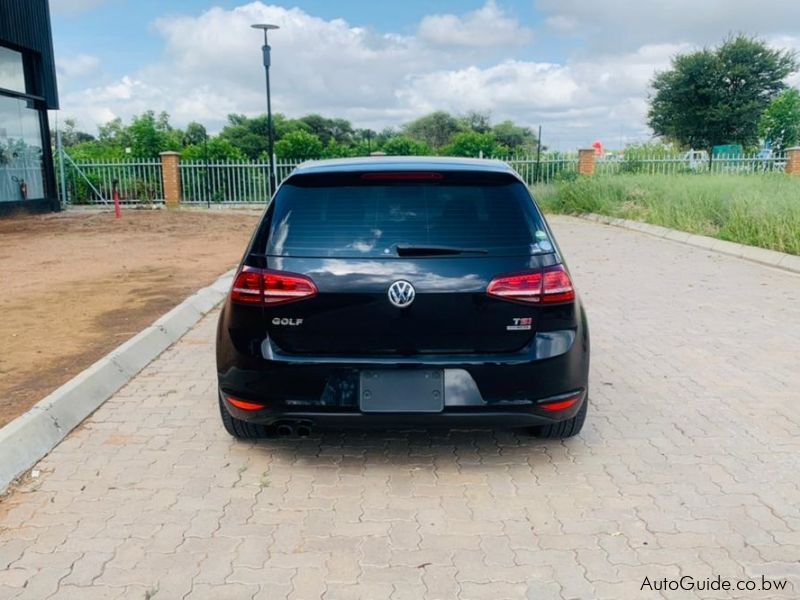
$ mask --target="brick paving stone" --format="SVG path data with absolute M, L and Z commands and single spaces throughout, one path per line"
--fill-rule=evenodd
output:
M 582 435 L 566 442 L 541 441 L 513 431 L 469 430 L 452 431 L 316 432 L 307 439 L 236 443 L 222 429 L 217 416 L 213 356 L 216 313 L 209 316 L 123 388 L 37 466 L 40 476 L 25 481 L 0 501 L 0 598 L 160 599 L 387 598 L 673 598 L 639 590 L 644 577 L 790 578 L 785 592 L 706 594 L 709 598 L 796 597 L 800 594 L 800 418 L 795 408 L 800 392 L 800 276 L 626 230 L 561 217 L 551 219 L 589 313 L 592 335 L 591 411 Z

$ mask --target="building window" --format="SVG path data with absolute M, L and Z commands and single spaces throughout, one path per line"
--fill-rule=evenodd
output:
M 43 162 L 43 141 L 40 112 L 34 106 L 33 101 L 0 95 L 0 202 L 41 199 L 45 197 Z
M 15 92 L 22 93 L 26 93 L 25 72 L 23 60 L 23 55 L 19 52 L 0 46 L 0 88 L 4 88 Z

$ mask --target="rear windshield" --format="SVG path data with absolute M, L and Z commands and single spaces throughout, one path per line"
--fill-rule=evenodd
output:
M 456 250 L 453 255 L 522 255 L 551 252 L 552 248 L 541 219 L 524 185 L 509 175 L 452 173 L 407 175 L 411 179 L 393 179 L 394 175 L 359 174 L 295 176 L 282 186 L 276 198 L 266 250 L 267 255 L 303 257 L 398 257 L 398 248 L 412 248 L 425 255 L 425 248 Z

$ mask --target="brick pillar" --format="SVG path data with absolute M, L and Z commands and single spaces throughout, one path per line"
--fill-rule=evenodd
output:
M 793 147 L 786 150 L 787 161 L 785 170 L 787 174 L 800 176 L 800 147 Z
M 591 148 L 589 149 L 579 149 L 578 154 L 578 174 L 583 175 L 590 176 L 594 174 L 595 168 L 595 150 Z
M 169 152 L 163 152 L 160 154 L 161 160 L 163 188 L 165 202 L 166 206 L 175 208 L 179 206 L 182 198 L 181 181 L 179 169 L 180 159 L 180 153 L 171 151 Z

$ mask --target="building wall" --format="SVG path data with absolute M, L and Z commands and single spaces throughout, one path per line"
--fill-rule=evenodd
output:
M 47 111 L 58 108 L 58 97 L 48 0 L 0 0 L 0 48 L 7 71 L 0 87 L 0 214 L 19 210 L 59 210 Z M 24 85 L 20 85 L 20 81 L 14 64 L 23 64 Z
M 33 69 L 35 80 L 36 95 L 43 97 L 49 109 L 58 109 L 58 95 L 48 0 L 0 0 L 0 43 L 17 49 L 28 50 L 33 60 Z

